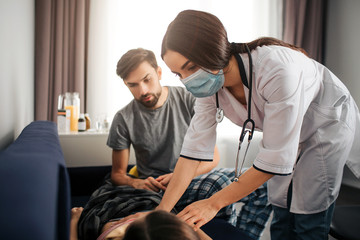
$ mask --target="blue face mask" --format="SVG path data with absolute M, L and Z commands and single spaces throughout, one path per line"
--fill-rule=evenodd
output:
M 199 98 L 211 96 L 215 94 L 223 86 L 225 78 L 224 77 L 223 70 L 220 70 L 218 74 L 213 74 L 204 70 L 200 68 L 200 69 L 191 75 L 186 78 L 181 80 L 181 82 L 185 85 L 186 89 L 194 95 L 194 96 Z

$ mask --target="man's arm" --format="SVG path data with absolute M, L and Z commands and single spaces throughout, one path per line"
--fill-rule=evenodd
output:
M 111 179 L 114 184 L 119 185 L 127 185 L 131 186 L 132 180 L 127 174 L 127 170 L 130 152 L 129 149 L 125 149 L 121 150 L 113 150 L 112 155 L 112 164 Z
M 127 185 L 139 189 L 144 189 L 151 190 L 157 192 L 161 189 L 165 190 L 167 188 L 157 181 L 152 177 L 148 177 L 147 179 L 143 179 L 133 178 L 127 175 L 127 169 L 129 160 L 130 150 L 128 149 L 121 150 L 113 150 L 112 157 L 112 165 L 111 178 L 112 182 L 116 185 Z

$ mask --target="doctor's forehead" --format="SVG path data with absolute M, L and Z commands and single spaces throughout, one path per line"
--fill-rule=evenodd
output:
M 181 54 L 177 52 L 171 50 L 167 50 L 163 57 L 164 61 L 169 68 L 173 70 L 181 70 L 185 68 L 186 66 L 190 61 L 190 60 L 185 57 Z

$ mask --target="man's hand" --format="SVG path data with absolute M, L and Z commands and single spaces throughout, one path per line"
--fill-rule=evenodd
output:
M 149 177 L 145 179 L 133 179 L 132 187 L 136 188 L 137 189 L 143 189 L 150 190 L 155 192 L 159 192 L 161 190 L 166 190 L 166 186 L 163 185 L 152 177 Z
M 163 185 L 163 186 L 167 187 L 167 186 L 169 183 L 172 177 L 173 173 L 168 173 L 170 174 L 166 174 L 159 176 L 160 177 L 156 178 L 156 182 L 157 181 Z
M 219 210 L 210 204 L 210 201 L 207 199 L 203 199 L 205 200 L 200 200 L 193 203 L 187 206 L 184 210 L 177 214 L 178 217 L 183 220 L 188 224 L 193 227 L 195 231 L 199 230 L 201 226 L 202 226 L 214 218 Z
M 155 179 L 153 177 L 149 177 L 145 179 L 132 179 L 132 183 L 131 186 L 137 189 L 143 189 L 150 190 L 155 192 L 159 192 L 161 190 L 165 191 L 168 184 L 169 183 L 173 173 L 168 173 L 170 174 L 166 174 L 162 175 Z

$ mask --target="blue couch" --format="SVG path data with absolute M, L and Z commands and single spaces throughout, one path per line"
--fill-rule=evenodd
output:
M 25 239 L 48 240 L 56 239 L 61 240 L 69 239 L 70 214 L 71 206 L 84 206 L 90 195 L 102 182 L 103 178 L 110 170 L 112 166 L 79 168 L 67 168 L 64 159 L 57 132 L 56 123 L 45 121 L 35 121 L 25 127 L 19 137 L 6 149 L 0 153 L 0 239 Z M 214 219 L 201 228 L 215 240 L 230 239 L 245 240 L 249 239 L 239 230 L 221 219 Z
M 20 135 L 10 146 L 0 153 L 0 239 L 25 239 L 48 240 L 54 239 L 65 240 L 69 240 L 70 202 L 71 198 L 70 193 L 70 184 L 68 175 L 58 137 L 56 124 L 52 122 L 42 121 L 36 121 L 25 127 Z

